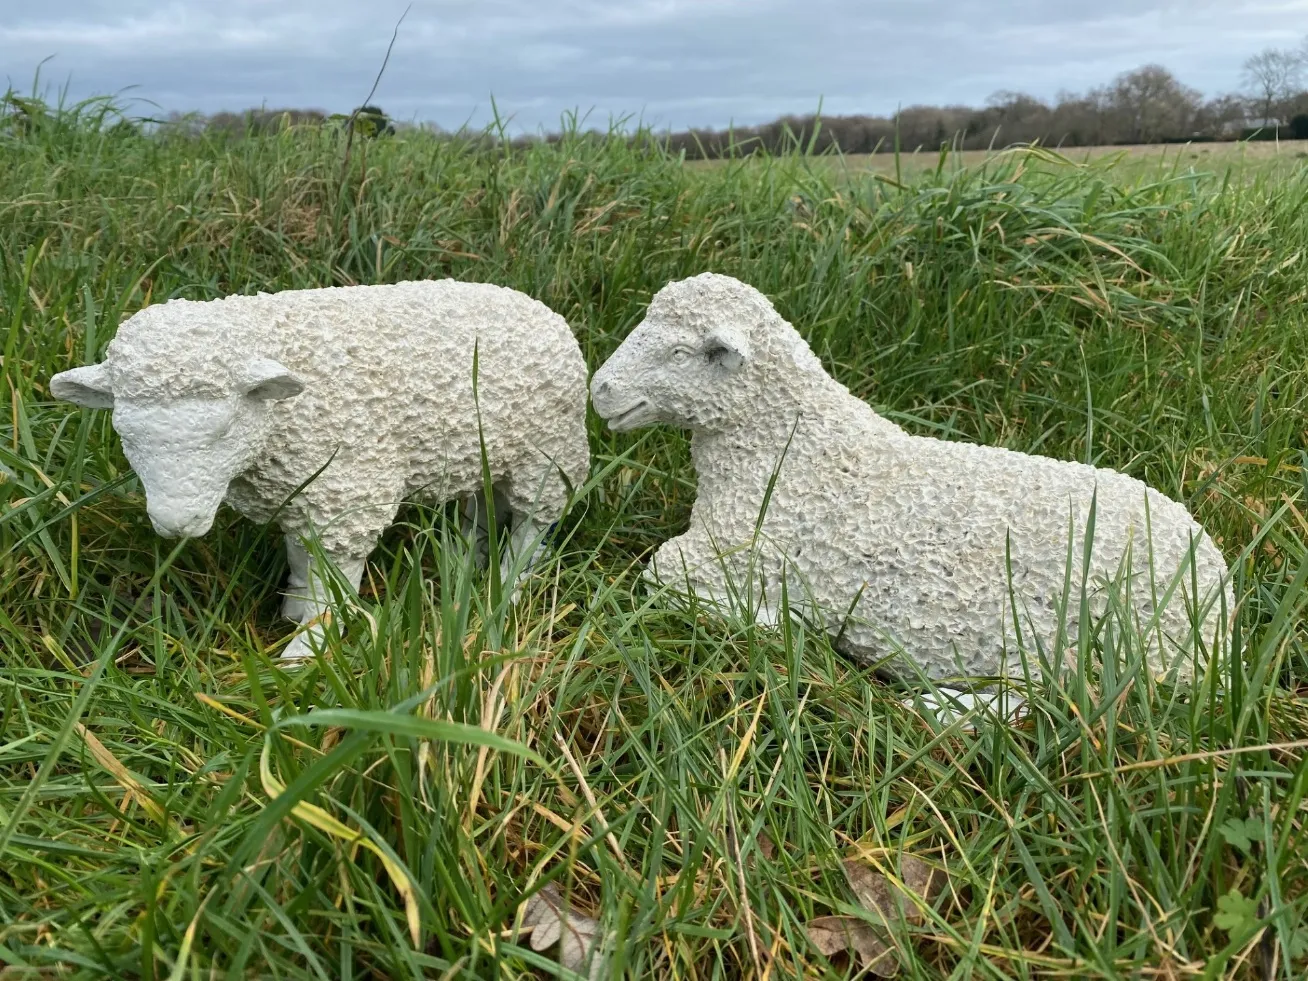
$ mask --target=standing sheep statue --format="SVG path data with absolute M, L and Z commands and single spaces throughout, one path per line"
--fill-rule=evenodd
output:
M 587 369 L 566 320 L 522 293 L 492 285 L 444 281 L 286 291 L 201 302 L 174 300 L 146 307 L 122 323 L 103 362 L 58 373 L 50 381 L 52 395 L 84 407 L 109 408 L 126 456 L 142 482 L 151 524 L 164 537 L 197 537 L 209 531 L 221 501 L 258 523 L 276 519 L 284 533 L 291 577 L 282 612 L 310 627 L 297 633 L 281 656 L 290 659 L 309 657 L 328 604 L 327 576 L 305 546 L 313 536 L 344 579 L 357 590 L 367 557 L 405 498 L 441 502 L 462 497 L 480 528 L 483 444 L 496 495 L 510 513 L 504 566 L 528 572 L 546 531 L 564 513 L 571 491 L 589 472 L 589 449 L 585 422 Z
M 591 379 L 592 404 L 617 432 L 661 422 L 690 429 L 698 487 L 688 531 L 659 547 L 646 575 L 720 603 L 750 591 L 760 619 L 776 618 L 783 578 L 790 605 L 828 630 L 852 657 L 909 678 L 918 674 L 895 656 L 906 655 L 931 679 L 1022 675 L 1014 641 L 1037 642 L 1050 651 L 1057 636 L 1073 526 L 1070 597 L 1063 620 L 1069 638 L 1076 639 L 1083 581 L 1096 618 L 1106 609 L 1105 583 L 1133 567 L 1129 601 L 1146 637 L 1149 670 L 1190 678 L 1194 651 L 1217 644 L 1233 602 L 1224 557 L 1184 507 L 1122 473 L 990 447 L 913 436 L 883 418 L 828 375 L 806 342 L 759 291 L 730 277 L 705 273 L 664 287 L 651 301 L 646 317 Z M 1094 523 L 1088 575 L 1082 576 L 1082 549 L 1093 501 Z

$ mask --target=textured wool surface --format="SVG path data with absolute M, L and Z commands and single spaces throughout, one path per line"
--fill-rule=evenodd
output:
M 754 593 L 762 600 L 762 617 L 775 616 L 784 576 L 789 602 L 832 633 L 852 656 L 912 677 L 917 671 L 894 655 L 905 654 L 932 679 L 1023 673 L 1016 651 L 1018 627 L 1026 650 L 1052 646 L 1062 620 L 1072 640 L 1081 630 L 1080 592 L 1085 583 L 1092 621 L 1102 616 L 1113 588 L 1138 620 L 1152 671 L 1189 677 L 1195 593 L 1203 611 L 1202 638 L 1209 650 L 1232 608 L 1227 565 L 1220 551 L 1183 506 L 1126 474 L 992 447 L 914 436 L 883 418 L 828 375 L 802 337 L 756 289 L 726 276 L 705 274 L 668 285 L 653 298 L 644 320 L 592 378 L 592 401 L 617 430 L 662 422 L 690 428 L 698 488 L 687 532 L 661 545 L 650 564 L 650 574 L 671 586 L 683 585 L 717 603 Z M 1082 575 L 1083 548 L 1093 499 L 1094 523 L 1088 575 Z M 1071 554 L 1070 601 L 1060 614 Z
M 274 403 L 254 463 L 229 483 L 226 502 L 257 522 L 276 518 L 286 532 L 306 536 L 313 527 L 327 553 L 338 559 L 366 557 L 404 499 L 440 501 L 472 495 L 482 487 L 482 436 L 492 476 L 513 509 L 546 526 L 559 518 L 568 498 L 567 481 L 579 486 L 590 468 L 585 416 L 587 370 L 567 321 L 542 304 L 506 287 L 445 280 L 293 291 L 201 301 L 174 300 L 144 308 L 121 325 L 104 359 L 115 402 L 156 405 L 232 397 L 252 358 L 270 359 L 288 368 L 305 387 L 298 396 Z M 477 390 L 474 402 L 473 351 L 477 354 Z

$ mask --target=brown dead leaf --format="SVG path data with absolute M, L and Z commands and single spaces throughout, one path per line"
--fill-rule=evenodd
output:
M 808 936 L 815 947 L 827 957 L 843 951 L 856 956 L 871 973 L 881 977 L 894 977 L 898 972 L 900 963 L 890 927 L 898 923 L 923 923 L 925 914 L 913 896 L 930 905 L 946 883 L 944 874 L 912 855 L 903 855 L 900 861 L 899 876 L 902 886 L 860 858 L 843 861 L 843 868 L 859 905 L 869 913 L 872 922 L 858 917 L 842 915 L 816 918 L 807 924 Z
M 902 887 L 861 859 L 848 859 L 843 862 L 844 870 L 859 904 L 886 923 L 893 923 L 901 917 L 908 923 L 922 923 L 925 918 L 921 908 L 911 897 L 916 895 L 929 906 L 939 894 L 945 882 L 945 875 L 916 857 L 906 854 L 901 857 L 899 875 Z
M 524 929 L 530 929 L 529 946 L 539 952 L 558 942 L 558 962 L 573 972 L 584 973 L 589 959 L 589 978 L 596 979 L 604 977 L 606 956 L 601 948 L 600 925 L 596 920 L 569 908 L 560 895 L 555 885 L 550 883 L 523 903 L 522 925 Z
M 865 921 L 854 916 L 835 915 L 816 918 L 805 925 L 809 939 L 824 956 L 829 958 L 840 953 L 848 953 L 858 957 L 859 961 L 874 974 L 883 977 L 892 977 L 899 971 L 893 948 L 886 943 L 876 929 Z

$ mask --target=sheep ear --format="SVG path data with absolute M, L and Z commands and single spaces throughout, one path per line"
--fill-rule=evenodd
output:
M 113 408 L 114 398 L 108 373 L 103 364 L 93 364 L 72 369 L 56 374 L 50 379 L 49 388 L 50 392 L 55 398 L 88 408 L 102 409 Z
M 706 340 L 704 351 L 709 360 L 730 372 L 738 371 L 751 357 L 751 348 L 749 342 L 741 332 L 731 328 L 720 328 L 711 332 Z
M 286 399 L 299 394 L 304 390 L 304 383 L 282 365 L 274 360 L 263 358 L 255 358 L 247 365 L 244 374 L 242 390 L 245 395 L 258 400 L 273 401 Z

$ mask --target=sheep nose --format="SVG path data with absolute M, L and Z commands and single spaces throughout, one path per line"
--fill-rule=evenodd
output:
M 601 396 L 607 396 L 611 390 L 610 382 L 601 380 L 597 384 L 594 390 L 594 394 Z
M 167 511 L 156 509 L 147 513 L 156 533 L 162 537 L 172 539 L 201 537 L 210 529 L 213 520 L 201 514 L 197 515 Z

